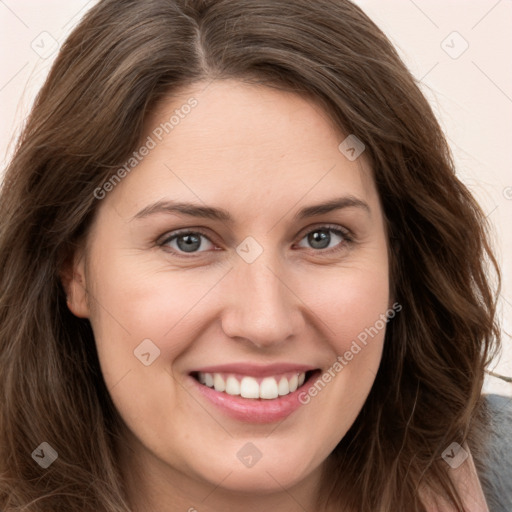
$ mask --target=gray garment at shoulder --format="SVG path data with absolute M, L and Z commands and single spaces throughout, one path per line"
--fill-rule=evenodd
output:
M 490 394 L 485 396 L 490 419 L 491 435 L 485 447 L 482 459 L 484 470 L 480 475 L 484 493 L 489 506 L 490 512 L 512 512 L 512 397 Z

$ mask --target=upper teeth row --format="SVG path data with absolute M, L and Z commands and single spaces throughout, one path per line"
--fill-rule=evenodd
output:
M 201 383 L 220 392 L 224 392 L 231 395 L 239 395 L 245 398 L 253 398 L 272 399 L 289 394 L 294 391 L 304 383 L 305 379 L 305 373 L 299 373 L 294 375 L 289 378 L 285 376 L 277 377 L 264 377 L 259 384 L 256 378 L 249 376 L 243 376 L 240 381 L 235 375 L 224 376 L 219 373 L 208 373 L 198 372 L 198 379 Z

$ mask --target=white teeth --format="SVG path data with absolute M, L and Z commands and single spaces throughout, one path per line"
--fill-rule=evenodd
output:
M 245 398 L 259 398 L 260 396 L 259 389 L 259 385 L 256 379 L 252 377 L 246 377 L 248 376 L 242 378 L 240 389 L 240 395 Z
M 290 392 L 292 392 L 296 390 L 298 386 L 298 379 L 297 375 L 295 375 L 290 379 L 289 384 L 289 388 Z
M 226 393 L 230 394 L 231 395 L 240 395 L 240 384 L 238 380 L 234 376 L 230 376 L 227 378 L 226 385 Z
M 221 374 L 217 373 L 213 374 L 213 385 L 215 390 L 220 392 L 225 391 L 226 387 L 226 385 L 224 381 L 224 379 Z
M 282 377 L 279 382 L 278 389 L 278 394 L 281 396 L 289 394 L 290 390 L 289 388 L 289 384 L 288 380 L 284 377 Z
M 285 376 L 277 377 L 264 377 L 259 384 L 256 378 L 249 376 L 242 377 L 240 381 L 236 376 L 217 373 L 207 373 L 199 372 L 197 376 L 200 383 L 214 389 L 219 392 L 224 392 L 231 395 L 240 396 L 253 399 L 274 399 L 288 394 L 293 392 L 305 382 L 305 373 L 295 374 L 289 377 Z
M 213 377 L 212 374 L 207 373 L 205 374 L 204 375 L 205 385 L 209 387 L 213 387 L 214 383 Z
M 265 399 L 273 399 L 279 397 L 278 390 L 278 386 L 275 378 L 271 377 L 268 377 L 263 379 L 260 385 L 260 389 L 259 394 L 260 398 Z

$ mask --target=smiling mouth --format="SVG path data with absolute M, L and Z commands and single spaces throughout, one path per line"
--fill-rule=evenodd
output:
M 308 383 L 315 374 L 319 374 L 321 370 L 312 370 L 304 372 L 288 372 L 274 376 L 260 377 L 229 373 L 224 373 L 192 372 L 191 376 L 201 384 L 218 392 L 249 399 L 258 400 L 271 400 L 286 396 L 294 392 Z

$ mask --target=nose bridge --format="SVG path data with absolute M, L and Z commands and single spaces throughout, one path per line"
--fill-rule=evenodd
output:
M 296 333 L 298 312 L 293 293 L 286 287 L 286 271 L 274 249 L 265 248 L 255 260 L 251 262 L 242 256 L 236 259 L 235 267 L 232 277 L 229 310 L 225 312 L 223 323 L 224 332 L 231 337 L 241 337 L 249 340 L 257 346 L 267 346 L 283 342 L 292 335 Z

